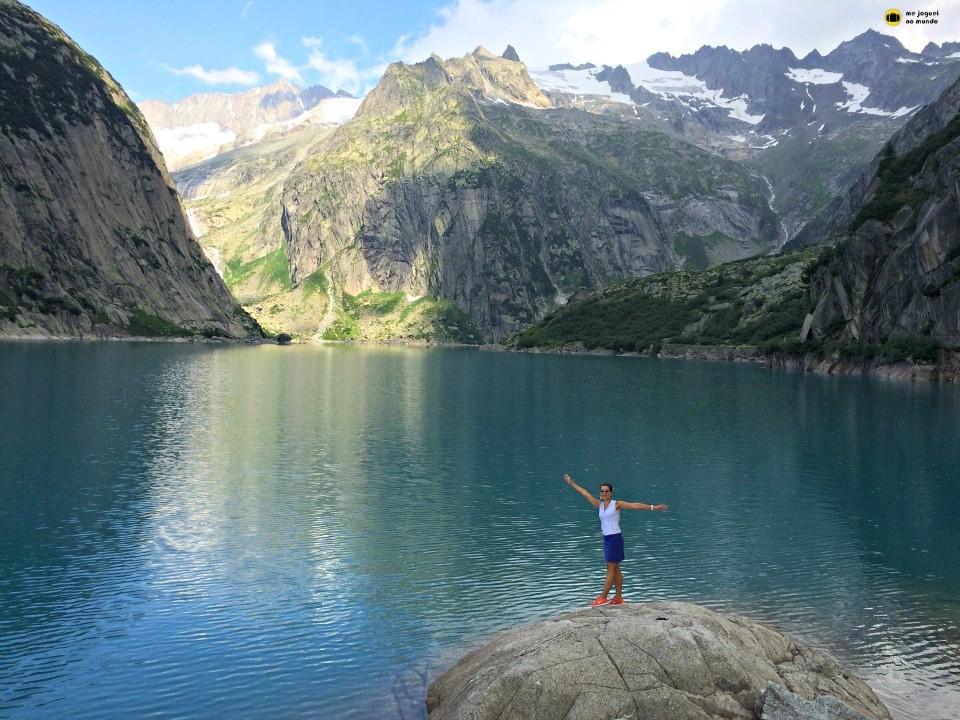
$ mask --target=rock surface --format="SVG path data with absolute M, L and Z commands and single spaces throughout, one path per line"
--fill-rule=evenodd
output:
M 838 202 L 826 219 L 801 233 L 801 239 L 812 241 L 840 238 L 833 253 L 824 256 L 824 263 L 810 278 L 810 297 L 816 302 L 811 329 L 812 338 L 874 343 L 902 334 L 929 336 L 950 347 L 960 344 L 960 178 L 960 79 L 934 102 L 919 112 L 890 142 L 844 199 Z
M 328 264 L 333 283 L 352 296 L 368 291 L 449 298 L 493 339 L 500 339 L 544 315 L 582 287 L 597 289 L 616 279 L 639 277 L 685 265 L 705 266 L 770 250 L 782 239 L 763 184 L 739 166 L 687 144 L 618 120 L 567 110 L 548 110 L 549 100 L 532 81 L 524 65 L 478 49 L 464 57 L 445 60 L 435 56 L 415 65 L 392 64 L 351 121 L 340 127 L 283 181 L 282 225 L 293 284 Z
M 866 683 L 844 672 L 832 658 L 754 621 L 685 603 L 658 602 L 575 612 L 504 634 L 463 658 L 429 687 L 427 701 L 429 720 L 580 719 L 643 718 L 669 720 L 755 718 L 755 705 L 770 681 L 807 700 L 829 695 L 865 717 L 884 720 L 891 716 Z
M 821 696 L 811 701 L 805 700 L 775 683 L 769 682 L 766 689 L 759 695 L 755 708 L 755 713 L 758 720 L 869 720 L 867 716 L 853 710 L 831 696 Z
M 105 70 L 56 27 L 19 2 L 0 0 L 0 291 L 0 335 L 31 336 L 214 336 L 235 338 L 260 337 L 254 322 L 236 305 L 189 230 L 181 203 L 142 114 Z

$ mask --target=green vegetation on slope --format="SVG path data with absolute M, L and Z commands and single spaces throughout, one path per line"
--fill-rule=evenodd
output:
M 706 345 L 752 345 L 796 339 L 809 308 L 806 289 L 807 268 L 816 260 L 814 251 L 806 250 L 792 255 L 754 258 L 730 263 L 707 270 L 656 274 L 610 288 L 558 310 L 539 323 L 516 335 L 511 341 L 521 348 L 554 348 L 579 342 L 588 349 L 605 348 L 620 351 L 658 350 L 664 342 Z
M 883 157 L 877 171 L 879 184 L 871 201 L 861 208 L 849 227 L 849 231 L 853 232 L 871 218 L 888 224 L 903 206 L 909 206 L 913 212 L 907 228 L 910 232 L 915 226 L 920 210 L 931 194 L 930 190 L 916 185 L 914 181 L 927 162 L 937 151 L 960 136 L 960 114 L 942 130 L 929 136 L 915 149 L 896 157 L 892 144 L 888 142 L 884 148 Z
M 908 358 L 929 363 L 938 359 L 944 347 L 937 339 L 913 334 L 895 334 L 881 343 L 843 343 L 831 340 L 829 331 L 824 340 L 798 341 L 806 314 L 813 311 L 808 285 L 810 276 L 820 267 L 835 261 L 836 249 L 831 247 L 779 256 L 748 259 L 705 270 L 657 274 L 608 289 L 560 309 L 515 336 L 507 343 L 521 349 L 540 348 L 546 349 L 581 346 L 589 350 L 601 348 L 621 352 L 659 352 L 664 344 L 756 347 L 763 356 L 779 353 L 796 356 L 812 353 L 865 362 L 882 357 L 888 362 L 898 362 Z

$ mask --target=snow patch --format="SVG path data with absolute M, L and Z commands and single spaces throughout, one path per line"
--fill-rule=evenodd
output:
M 863 103 L 870 94 L 870 89 L 865 86 L 844 81 L 843 85 L 850 98 L 846 103 L 836 103 L 837 107 L 851 113 L 857 113 L 888 117 L 900 117 L 914 111 L 919 106 L 915 106 L 910 108 L 904 106 L 893 112 L 883 110 L 864 106 Z
M 829 72 L 823 69 L 788 68 L 788 72 L 784 74 L 793 81 L 821 85 L 832 84 L 842 81 L 842 73 Z
M 755 149 L 764 149 L 776 146 L 780 141 L 776 138 L 769 135 L 762 135 L 760 139 L 767 141 L 763 144 L 751 146 Z
M 700 108 L 692 106 L 689 102 L 694 101 L 727 110 L 731 117 L 756 126 L 765 115 L 751 115 L 748 110 L 749 99 L 745 94 L 732 98 L 724 97 L 724 90 L 710 90 L 703 81 L 678 71 L 665 71 L 652 68 L 646 63 L 624 65 L 634 84 L 666 99 L 676 99 L 695 110 Z M 531 71 L 530 75 L 541 89 L 581 96 L 602 96 L 619 103 L 634 104 L 627 94 L 613 92 L 607 82 L 598 80 L 596 76 L 602 71 L 601 67 L 585 70 L 570 70 L 552 71 L 540 69 Z
M 353 118 L 362 103 L 362 99 L 350 98 L 328 98 L 321 101 L 318 106 L 319 110 L 319 118 L 321 121 L 340 124 L 344 123 Z M 318 113 L 316 107 L 313 112 Z
M 627 94 L 613 92 L 607 82 L 596 79 L 596 75 L 601 69 L 595 68 L 590 70 L 566 70 L 552 71 L 546 70 L 530 71 L 530 76 L 542 90 L 551 90 L 579 96 L 601 96 L 625 104 L 633 104 L 631 99 Z
M 184 157 L 199 152 L 210 152 L 212 157 L 221 146 L 232 144 L 236 139 L 236 134 L 231 130 L 225 130 L 216 122 L 208 122 L 173 128 L 157 130 L 154 133 L 161 152 L 172 157 Z
M 919 63 L 920 61 L 918 60 L 905 58 L 901 57 L 902 58 L 897 58 L 896 62 L 899 63 L 908 64 Z
M 946 56 L 946 59 L 955 59 L 960 58 L 960 52 L 956 52 L 948 56 Z

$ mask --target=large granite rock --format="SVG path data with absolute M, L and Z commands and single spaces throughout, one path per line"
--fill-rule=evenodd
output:
M 758 720 L 868 720 L 868 717 L 854 710 L 829 695 L 820 696 L 813 700 L 805 700 L 775 683 L 768 682 L 767 688 L 761 693 L 755 705 L 755 715 Z
M 106 70 L 54 25 L 18 1 L 0 0 L 0 336 L 202 336 L 241 339 L 262 337 L 258 327 L 236 303 L 189 230 L 181 203 L 144 117 Z
M 684 603 L 662 602 L 578 611 L 501 635 L 484 647 L 465 656 L 429 687 L 427 701 L 429 720 L 589 719 L 640 718 L 652 720 L 706 720 L 712 718 L 755 718 L 760 694 L 773 682 L 805 700 L 830 696 L 866 718 L 890 719 L 888 711 L 865 683 L 843 671 L 831 657 L 751 620 Z

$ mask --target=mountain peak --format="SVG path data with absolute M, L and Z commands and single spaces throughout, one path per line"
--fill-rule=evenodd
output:
M 472 52 L 473 56 L 488 58 L 497 58 L 498 56 L 488 50 L 484 46 L 480 45 Z
M 837 49 L 830 53 L 831 56 L 842 48 L 852 48 L 872 50 L 874 48 L 886 48 L 897 53 L 905 53 L 909 52 L 898 39 L 892 36 L 883 34 L 873 29 L 870 29 L 850 40 L 840 44 Z
M 260 90 L 267 93 L 280 91 L 289 92 L 300 92 L 301 90 L 298 86 L 294 85 L 285 78 L 281 77 L 272 83 L 259 87 Z
M 504 59 L 510 60 L 516 62 L 520 62 L 520 57 L 515 49 L 512 45 L 508 44 L 504 52 L 501 57 Z

